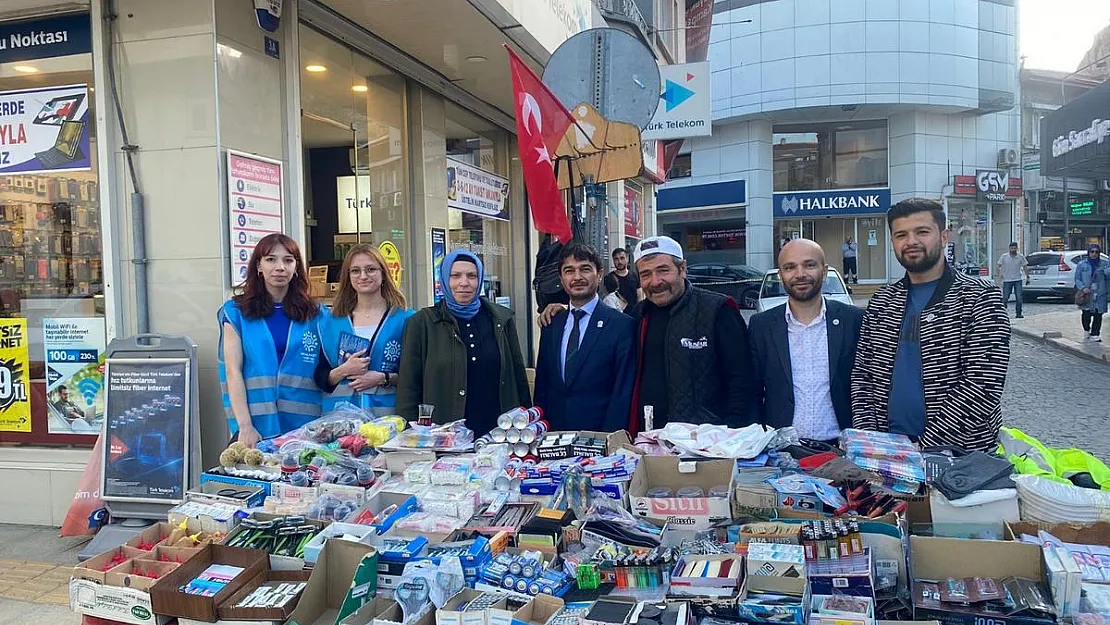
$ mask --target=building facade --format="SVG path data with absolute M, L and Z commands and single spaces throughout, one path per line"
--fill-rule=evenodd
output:
M 217 309 L 241 280 L 251 245 L 267 232 L 284 231 L 299 242 L 325 298 L 346 250 L 358 240 L 379 245 L 414 308 L 434 303 L 434 261 L 451 248 L 466 248 L 481 256 L 486 266 L 485 294 L 516 311 L 522 345 L 532 344 L 535 328 L 529 278 L 538 241 L 530 222 L 517 155 L 511 86 L 503 43 L 512 46 L 537 72 L 559 44 L 580 31 L 605 24 L 591 0 L 409 0 L 397 3 L 338 0 L 285 0 L 279 18 L 258 13 L 252 0 L 181 2 L 166 0 L 8 0 L 0 8 L 0 216 L 0 322 L 26 326 L 27 417 L 0 423 L 0 522 L 60 524 L 103 421 L 103 392 L 93 386 L 91 369 L 75 369 L 50 347 L 80 340 L 79 357 L 102 355 L 105 342 L 143 332 L 189 336 L 198 346 L 201 441 L 205 464 L 210 466 L 228 439 L 217 374 Z M 461 175 L 502 192 L 493 203 L 468 202 L 456 182 Z
M 892 253 L 884 214 L 891 204 L 911 196 L 930 196 L 945 203 L 953 236 L 948 255 L 961 270 L 976 274 L 989 272 L 993 262 L 1020 233 L 1019 121 L 1017 106 L 1017 11 L 1014 0 L 849 0 L 831 3 L 806 3 L 794 0 L 716 1 L 709 55 L 712 70 L 713 136 L 687 141 L 688 154 L 679 157 L 657 199 L 658 230 L 685 242 L 694 262 L 741 262 L 764 270 L 773 266 L 778 248 L 793 238 L 808 237 L 823 245 L 831 265 L 840 267 L 842 245 L 850 237 L 857 245 L 859 281 L 880 283 L 900 278 L 903 273 Z
M 1045 117 L 1099 84 L 1099 79 L 1083 74 L 1031 69 L 1021 69 L 1022 134 L 1022 175 L 1027 208 L 1025 223 L 1027 252 L 1081 250 L 1091 243 L 1106 245 L 1110 218 L 1110 189 L 1104 179 L 1079 176 L 1041 175 L 1042 149 L 1052 150 L 1052 144 L 1042 144 L 1043 121 Z

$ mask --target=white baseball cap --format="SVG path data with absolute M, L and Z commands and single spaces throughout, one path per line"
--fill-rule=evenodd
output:
M 660 253 L 669 255 L 679 260 L 684 260 L 684 256 L 682 248 L 678 242 L 671 238 L 666 236 L 656 236 L 643 239 L 635 246 L 633 253 L 634 263 L 645 257 Z

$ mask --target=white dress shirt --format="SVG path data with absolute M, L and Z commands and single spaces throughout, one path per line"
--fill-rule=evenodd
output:
M 831 396 L 828 339 L 825 302 L 822 297 L 822 306 L 820 314 L 808 324 L 803 324 L 794 317 L 788 303 L 785 311 L 788 333 L 794 402 L 793 424 L 800 437 L 823 441 L 838 438 L 840 431 Z
M 582 310 L 586 313 L 581 319 L 579 323 L 579 343 L 577 347 L 580 347 L 585 335 L 591 319 L 600 300 L 597 294 L 588 302 L 580 308 L 571 306 L 568 311 L 567 318 L 564 327 L 561 341 L 560 358 L 560 368 L 563 374 L 565 381 L 565 371 L 566 355 L 575 317 L 573 313 L 574 310 Z

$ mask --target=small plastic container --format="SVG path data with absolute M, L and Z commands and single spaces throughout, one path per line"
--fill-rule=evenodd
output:
M 658 487 L 647 490 L 646 496 L 650 498 L 669 498 L 673 497 L 673 492 L 670 488 L 664 487 Z
M 722 486 L 718 485 L 710 488 L 709 493 L 709 498 L 714 498 L 727 499 L 729 495 L 729 486 Z
M 677 491 L 676 496 L 680 498 L 701 498 L 705 496 L 704 490 L 702 488 L 694 486 L 684 487 Z

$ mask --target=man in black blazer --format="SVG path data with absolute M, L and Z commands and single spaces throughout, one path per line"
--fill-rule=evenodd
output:
M 835 441 L 841 429 L 851 427 L 851 377 L 863 315 L 859 308 L 824 298 L 821 291 L 828 269 L 822 247 L 810 240 L 797 238 L 782 248 L 778 261 L 781 281 L 788 295 L 788 303 L 753 316 L 749 326 L 757 393 L 762 405 L 761 423 L 774 428 L 794 426 L 802 438 L 826 442 Z
M 634 342 L 635 324 L 630 317 L 601 303 L 598 294 L 601 277 L 601 261 L 591 246 L 571 242 L 559 255 L 560 279 L 564 289 L 570 295 L 570 308 L 556 315 L 542 331 L 536 368 L 534 404 L 542 408 L 553 430 L 577 430 L 614 431 L 628 426 L 634 373 Z

